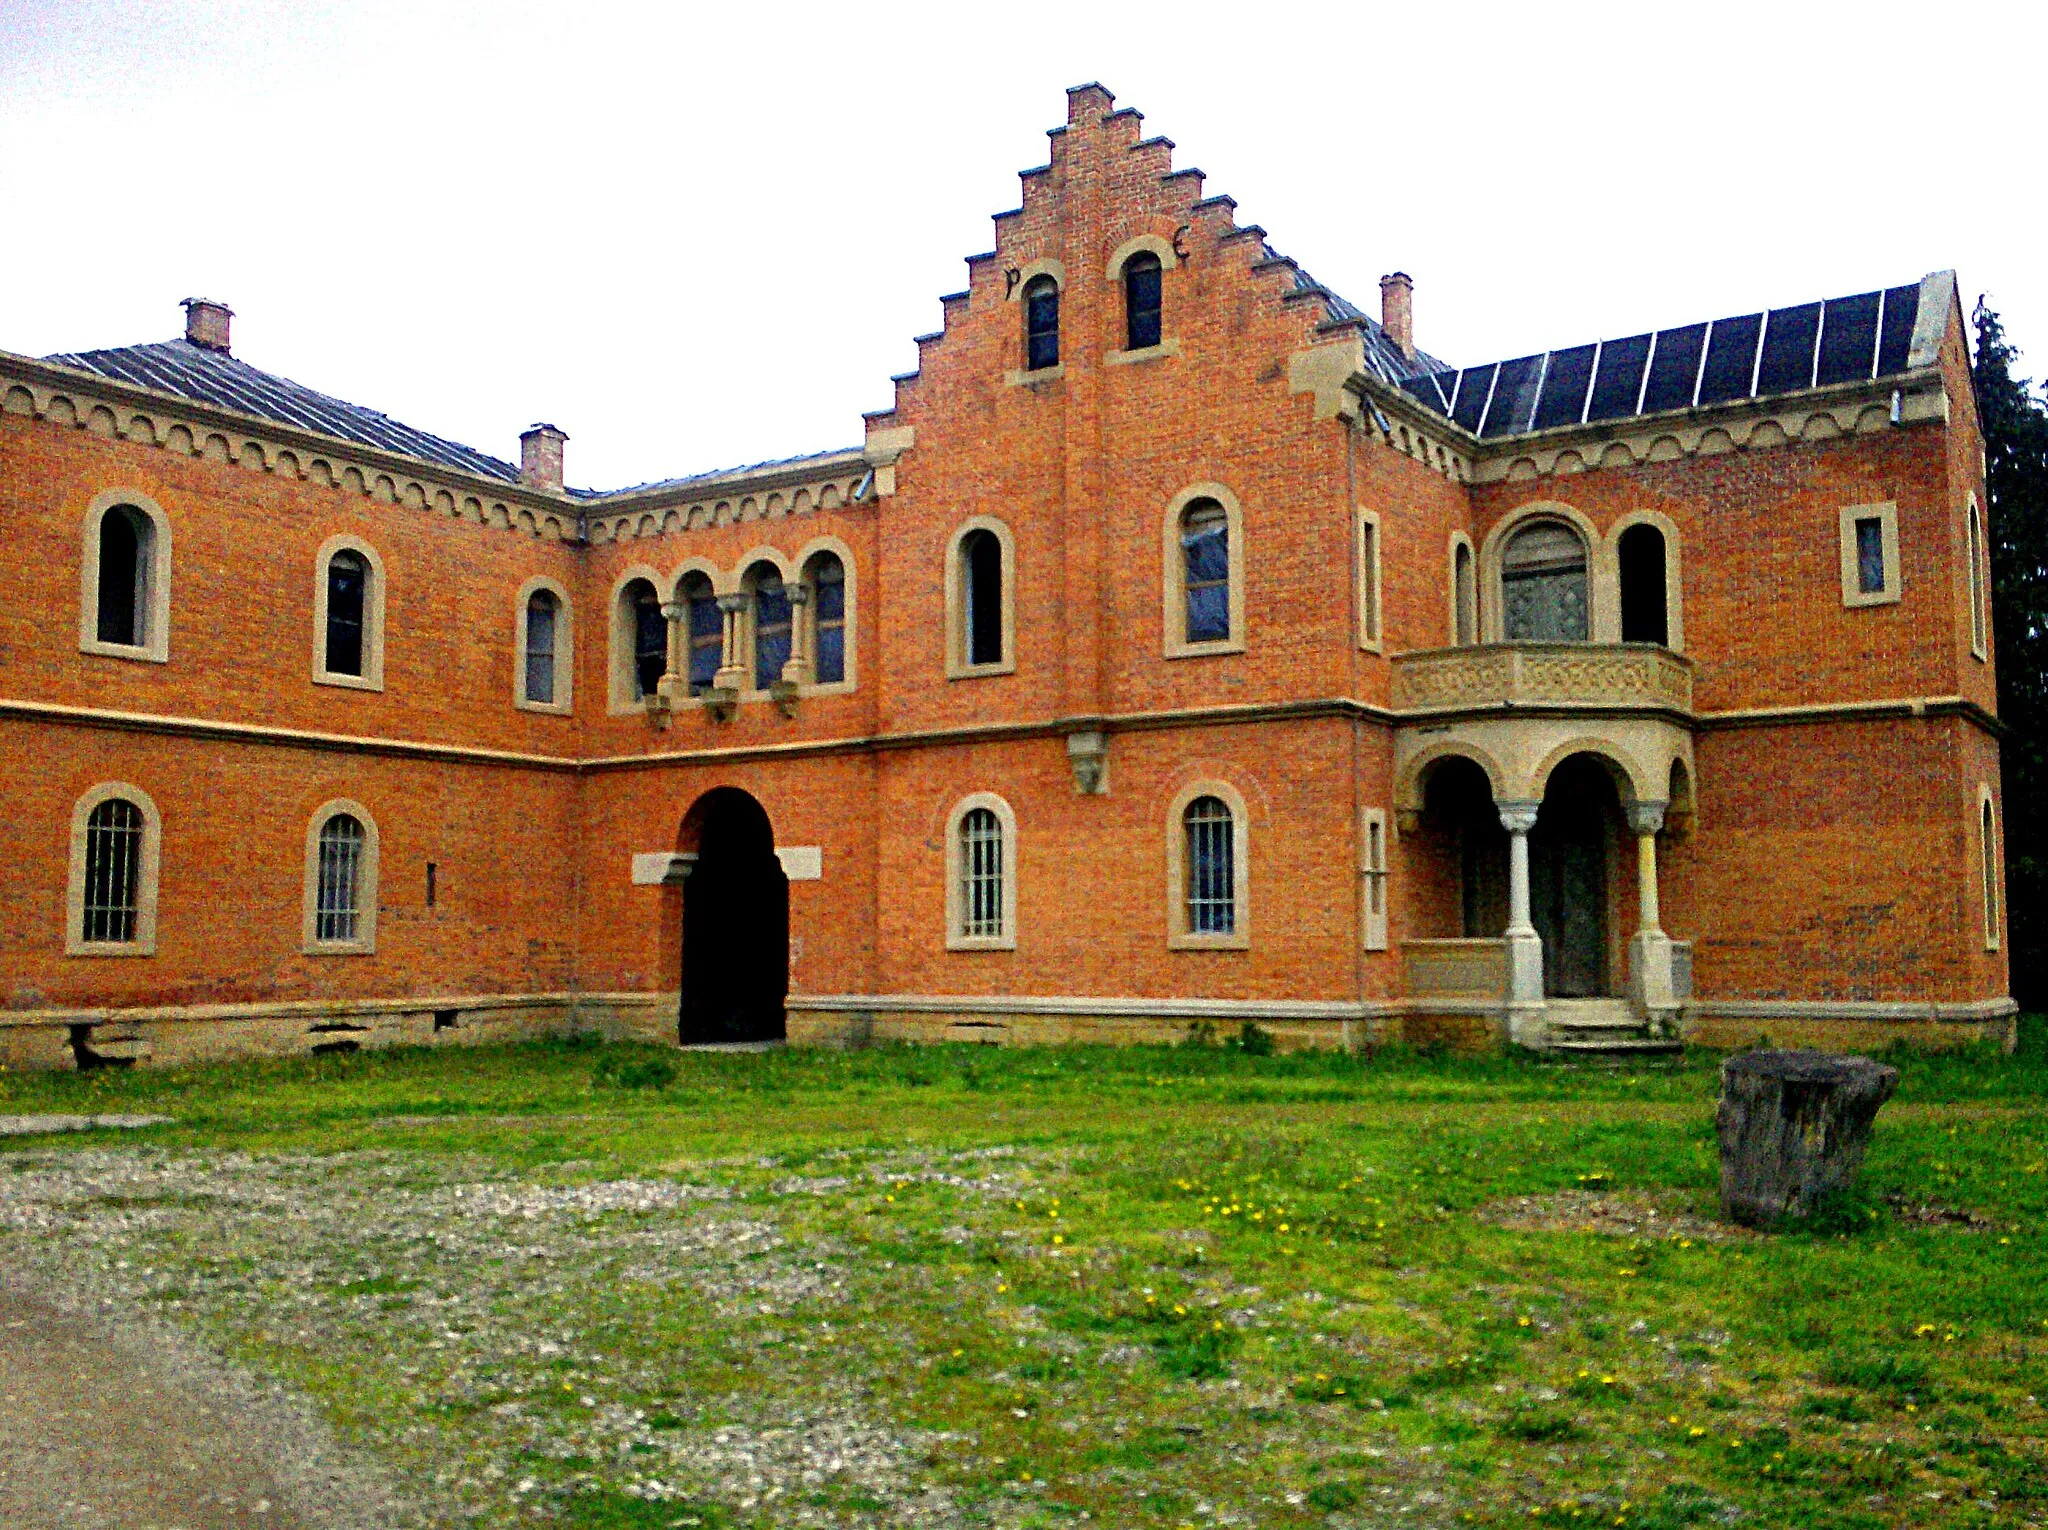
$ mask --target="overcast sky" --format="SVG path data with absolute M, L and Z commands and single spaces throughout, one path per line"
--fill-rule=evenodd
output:
M 257 365 L 508 458 L 527 423 L 548 418 L 570 433 L 569 480 L 601 488 L 854 443 L 954 291 L 1063 117 L 1065 86 L 1099 78 L 1287 253 L 1336 290 L 1374 307 L 1381 272 L 1413 272 L 1419 342 L 1457 365 L 1892 284 L 1954 266 L 1968 302 L 1988 292 L 2037 377 L 2048 372 L 2048 28 L 2039 3 L 1488 4 L 964 5 L 645 5 L 266 0 L 0 0 L 0 348 L 33 355 L 173 337 L 188 294 L 232 304 L 236 354 Z

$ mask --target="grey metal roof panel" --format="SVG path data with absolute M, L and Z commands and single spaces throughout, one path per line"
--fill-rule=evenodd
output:
M 1294 262 L 1276 252 L 1268 242 L 1254 266 L 1285 264 L 1293 266 L 1293 285 L 1296 292 L 1315 293 L 1325 310 L 1325 323 L 1346 323 L 1358 326 L 1365 343 L 1367 363 L 1381 379 L 1396 386 L 1408 386 L 1412 380 L 1455 370 L 1449 364 L 1418 350 L 1412 359 L 1388 338 L 1377 319 L 1321 283 Z
M 693 486 L 794 472 L 807 467 L 825 468 L 829 465 L 847 469 L 863 461 L 863 446 L 852 447 L 763 461 L 675 478 L 652 481 L 619 489 L 603 491 L 571 491 L 579 497 L 601 502 L 659 492 L 684 490 Z
M 519 467 L 472 448 L 408 426 L 380 412 L 344 401 L 262 370 L 228 354 L 178 339 L 164 342 L 48 356 L 49 362 L 387 451 L 400 453 L 468 473 L 509 483 L 519 482 Z

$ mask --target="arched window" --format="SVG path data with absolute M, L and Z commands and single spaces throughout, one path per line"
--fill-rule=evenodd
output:
M 844 566 L 840 558 L 832 552 L 821 552 L 812 558 L 807 567 L 807 580 L 811 588 L 811 608 L 814 626 L 813 663 L 814 682 L 821 685 L 843 683 L 846 675 L 846 586 Z
M 529 597 L 526 606 L 524 654 L 524 695 L 529 702 L 551 705 L 556 701 L 557 631 L 560 603 L 551 590 L 535 590 Z
M 1004 833 L 996 816 L 989 808 L 975 808 L 963 817 L 960 828 L 961 925 L 958 934 L 969 937 L 999 936 L 1004 933 L 1003 904 L 1005 877 Z
M 340 799 L 323 805 L 309 821 L 306 858 L 304 948 L 306 954 L 369 954 L 375 949 L 378 873 L 378 838 L 374 821 L 360 804 Z
M 947 830 L 947 947 L 956 950 L 1016 949 L 1016 825 L 1014 813 L 1004 799 L 992 793 L 977 793 L 954 805 Z
M 1980 790 L 1980 836 L 1981 876 L 1985 950 L 1996 950 L 2000 943 L 2001 880 L 1998 869 L 1997 832 L 1993 800 L 1987 788 Z
M 780 682 L 784 668 L 791 656 L 793 635 L 792 606 L 779 571 L 772 565 L 758 562 L 749 572 L 748 580 L 752 598 L 753 644 L 753 683 L 756 690 L 766 690 Z
M 1162 337 L 1162 266 L 1159 256 L 1148 251 L 1133 255 L 1126 263 L 1123 271 L 1126 312 L 1126 348 L 1133 351 L 1160 345 Z
M 151 579 L 150 566 L 154 527 L 149 518 L 130 505 L 108 507 L 100 519 L 96 631 L 99 642 L 122 646 L 143 647 L 148 642 L 147 625 Z
M 715 685 L 717 675 L 723 664 L 724 619 L 710 578 L 699 570 L 684 575 L 680 586 L 681 598 L 687 610 L 688 636 L 688 677 L 690 695 L 701 695 Z
M 1473 553 L 1470 543 L 1461 537 L 1454 546 L 1452 576 L 1453 638 L 1455 645 L 1464 646 L 1474 644 L 1478 638 L 1477 593 Z
M 1182 513 L 1180 539 L 1183 557 L 1183 587 L 1185 603 L 1185 641 L 1190 644 L 1227 640 L 1232 636 L 1230 576 L 1231 568 L 1227 513 L 1222 505 L 1213 499 L 1196 499 Z
M 961 638 L 964 645 L 963 662 L 970 666 L 1001 664 L 1005 658 L 1003 636 L 1004 575 L 1002 546 L 996 535 L 988 529 L 974 529 L 961 538 L 959 579 L 963 598 Z
M 1559 522 L 1535 521 L 1512 534 L 1501 562 L 1503 634 L 1510 641 L 1582 642 L 1588 640 L 1589 618 L 1587 557 L 1584 543 L 1574 529 Z
M 370 580 L 370 567 L 361 554 L 349 548 L 336 551 L 328 560 L 325 638 L 325 670 L 331 675 L 357 677 L 365 676 L 365 629 Z
M 1986 593 L 1988 585 L 1982 519 L 1974 493 L 1969 500 L 1967 512 L 1967 554 L 1969 562 L 1969 582 L 1971 649 L 1972 655 L 1981 660 L 1988 658 L 1986 607 Z
M 1236 932 L 1235 861 L 1235 822 L 1230 807 L 1217 796 L 1200 796 L 1184 808 L 1186 932 L 1192 935 L 1230 935 Z
M 630 623 L 633 699 L 639 700 L 656 695 L 667 666 L 668 628 L 654 584 L 644 578 L 631 581 L 622 592 L 622 603 Z
M 1025 316 L 1026 370 L 1035 371 L 1057 367 L 1060 363 L 1060 345 L 1059 326 L 1060 290 L 1052 276 L 1040 275 L 1026 284 L 1023 295 Z
M 160 818 L 149 796 L 129 783 L 109 782 L 92 788 L 76 801 L 72 818 L 65 940 L 67 955 L 146 956 L 154 953 Z
M 1650 524 L 1636 524 L 1623 531 L 1617 543 L 1620 589 L 1621 641 L 1669 645 L 1667 582 L 1666 543 L 1663 532 Z

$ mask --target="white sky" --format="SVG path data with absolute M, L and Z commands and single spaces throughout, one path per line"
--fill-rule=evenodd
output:
M 1369 309 L 1384 270 L 1414 273 L 1419 343 L 1457 365 L 1896 283 L 1953 265 L 1969 302 L 1988 291 L 2035 376 L 2048 371 L 2048 165 L 2042 108 L 2048 25 L 2040 4 L 1634 3 L 1055 6 L 460 4 L 436 0 L 0 0 L 0 348 L 33 355 L 173 337 L 185 295 L 219 297 L 235 307 L 235 353 L 257 365 L 510 459 L 526 423 L 549 418 L 570 433 L 569 480 L 602 488 L 859 442 L 862 411 L 883 407 L 971 254 L 993 246 L 990 215 L 1017 205 L 1016 171 L 1042 163 L 1069 84 L 1101 79 L 1284 252 Z

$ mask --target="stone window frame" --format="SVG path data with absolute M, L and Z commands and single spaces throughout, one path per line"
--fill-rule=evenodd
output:
M 516 597 L 514 623 L 513 674 L 514 705 L 519 710 L 567 717 L 573 712 L 574 658 L 574 609 L 564 585 L 550 576 L 534 575 L 521 584 Z M 531 597 L 542 590 L 554 596 L 557 608 L 556 643 L 554 662 L 554 689 L 556 702 L 536 702 L 526 696 L 526 649 Z
M 1596 563 L 1593 569 L 1593 595 L 1597 622 L 1613 635 L 1609 641 L 1622 640 L 1620 546 L 1622 534 L 1639 525 L 1649 525 L 1659 532 L 1664 542 L 1666 640 L 1663 646 L 1673 652 L 1684 652 L 1684 609 L 1682 579 L 1682 549 L 1678 526 L 1669 516 L 1654 510 L 1634 510 L 1617 518 L 1596 546 Z
M 156 955 L 161 859 L 162 818 L 150 794 L 129 782 L 109 779 L 91 786 L 75 800 L 70 823 L 64 945 L 66 957 L 147 958 Z M 82 938 L 87 854 L 87 824 L 93 809 L 115 798 L 130 801 L 140 810 L 144 821 L 136 901 L 135 939 L 126 942 L 90 941 Z
M 1842 604 L 1845 608 L 1856 609 L 1899 603 L 1902 599 L 1902 571 L 1900 567 L 1896 502 L 1887 502 L 1842 507 L 1838 517 L 1839 554 Z M 1865 593 L 1860 587 L 1857 523 L 1873 519 L 1879 521 L 1885 580 L 1879 591 Z
M 1968 587 L 1970 602 L 1970 651 L 1973 658 L 1987 664 L 1989 660 L 1989 603 L 1990 581 L 1984 521 L 1975 490 L 1967 495 L 1966 518 L 1966 555 L 1969 567 Z
M 646 580 L 659 600 L 672 600 L 684 574 L 702 561 L 693 558 L 675 572 L 673 579 L 665 580 L 661 572 L 646 564 L 636 562 L 617 573 L 608 593 L 607 690 L 607 713 L 613 716 L 637 715 L 645 712 L 649 698 L 638 696 L 635 677 L 635 628 L 624 598 L 628 586 L 636 580 Z M 716 587 L 716 570 L 711 570 Z
M 1983 950 L 1994 953 L 2001 948 L 2003 917 L 2005 910 L 2004 887 L 2003 840 L 1995 795 L 1987 782 L 1979 782 L 1977 792 L 1977 828 L 1983 932 Z
M 1016 672 L 1015 610 L 1016 560 L 1014 537 L 1006 523 L 996 517 L 978 513 L 958 524 L 947 543 L 944 588 L 945 678 L 953 680 L 1011 674 Z M 967 596 L 963 549 L 968 536 L 975 531 L 987 531 L 995 537 L 1001 553 L 1001 603 L 1000 620 L 1003 657 L 999 662 L 978 664 L 967 663 Z
M 1162 548 L 1162 619 L 1163 657 L 1174 660 L 1243 653 L 1247 650 L 1245 619 L 1245 577 L 1246 557 L 1243 506 L 1229 488 L 1218 482 L 1202 482 L 1184 488 L 1167 502 L 1161 524 Z M 1186 639 L 1185 561 L 1181 545 L 1181 522 L 1186 509 L 1199 499 L 1213 499 L 1225 510 L 1228 550 L 1230 636 L 1225 639 L 1191 642 Z
M 302 954 L 309 956 L 364 956 L 375 955 L 380 874 L 380 833 L 374 816 L 361 803 L 349 798 L 333 798 L 321 804 L 308 819 L 305 837 L 305 857 L 302 896 Z M 320 834 L 328 820 L 345 813 L 355 818 L 364 828 L 363 855 L 358 884 L 357 937 L 346 941 L 317 939 Z
M 836 682 L 807 681 L 800 690 L 803 695 L 838 695 L 852 692 L 856 686 L 857 604 L 855 561 L 850 547 L 837 536 L 819 535 L 806 542 L 791 561 L 810 594 L 797 618 L 806 624 L 804 651 L 815 665 L 817 653 L 817 618 L 815 590 L 810 581 L 810 564 L 819 554 L 830 553 L 838 559 L 843 574 L 844 610 L 844 678 Z
M 1530 523 L 1545 520 L 1569 526 L 1577 533 L 1586 551 L 1588 590 L 1588 643 L 1617 643 L 1619 626 L 1619 591 L 1608 559 L 1602 555 L 1605 540 L 1590 518 L 1573 506 L 1557 501 L 1534 501 L 1515 507 L 1490 527 L 1480 545 L 1477 575 L 1479 643 L 1507 643 L 1504 628 L 1506 603 L 1502 580 L 1505 547 L 1511 538 Z
M 1017 944 L 1017 909 L 1019 832 L 1015 812 L 1005 798 L 992 792 L 976 792 L 958 800 L 948 813 L 944 836 L 946 888 L 945 893 L 946 949 L 950 951 L 1015 951 Z M 1002 892 L 1002 934 L 991 936 L 973 936 L 962 933 L 966 921 L 960 834 L 966 816 L 979 807 L 992 811 L 1000 827 L 1004 854 L 1004 880 Z
M 1357 646 L 1360 650 L 1378 652 L 1383 650 L 1385 625 L 1382 568 L 1384 556 L 1384 530 L 1381 516 L 1375 511 L 1359 509 L 1354 516 L 1354 578 Z
M 171 612 L 172 534 L 169 516 L 152 497 L 132 489 L 118 488 L 100 492 L 89 501 L 81 526 L 81 583 L 79 651 L 86 654 L 160 664 L 168 662 Z M 101 529 L 106 513 L 118 507 L 134 508 L 150 525 L 150 542 L 147 580 L 140 605 L 144 642 L 135 645 L 105 642 L 98 637 Z
M 1151 253 L 1159 259 L 1161 268 L 1161 340 L 1156 346 L 1131 349 L 1118 344 L 1104 354 L 1104 364 L 1112 366 L 1139 364 L 1179 354 L 1182 348 L 1180 339 L 1167 331 L 1167 276 L 1180 268 L 1180 257 L 1170 240 L 1155 234 L 1137 234 L 1125 240 L 1115 248 L 1105 265 L 1104 276 L 1116 291 L 1121 338 L 1128 338 L 1128 315 L 1123 306 L 1126 302 L 1125 267 L 1131 258 L 1140 253 Z
M 1249 815 L 1243 795 L 1227 782 L 1210 777 L 1187 782 L 1171 799 L 1166 815 L 1167 948 L 1177 951 L 1236 951 L 1249 949 L 1251 925 L 1249 835 Z M 1186 911 L 1186 831 L 1183 814 L 1196 799 L 1212 795 L 1225 803 L 1232 815 L 1233 885 L 1233 930 L 1228 934 L 1194 932 L 1189 929 Z
M 1389 895 L 1390 891 L 1388 818 L 1385 809 L 1365 808 L 1361 810 L 1359 844 L 1362 948 L 1369 952 L 1383 952 L 1389 949 Z
M 1477 552 L 1470 536 L 1461 530 L 1452 532 L 1447 542 L 1447 629 L 1451 647 L 1474 646 L 1481 640 L 1480 595 Z M 1461 595 L 1469 590 L 1471 619 L 1469 626 L 1460 619 Z M 1467 555 L 1461 582 L 1458 554 L 1461 550 Z
M 1068 352 L 1067 305 L 1068 282 L 1063 262 L 1053 257 L 1039 257 L 1019 267 L 1017 279 L 1005 294 L 1005 302 L 1018 304 L 1020 309 L 1015 330 L 1020 346 L 1019 357 L 1027 366 L 1005 371 L 1004 380 L 1008 386 L 1027 386 L 1063 379 Z M 1025 291 L 1040 275 L 1049 277 L 1054 281 L 1060 297 L 1061 320 L 1060 331 L 1061 361 L 1053 367 L 1029 370 L 1025 338 L 1024 317 L 1021 307 Z
M 311 680 L 314 684 L 381 693 L 384 689 L 387 575 L 380 554 L 368 541 L 352 533 L 337 533 L 323 541 L 314 558 L 314 612 Z M 364 610 L 363 675 L 333 673 L 326 668 L 329 568 L 332 558 L 343 550 L 358 552 L 369 566 L 369 588 Z
M 786 590 L 798 582 L 790 563 L 777 549 L 764 545 L 751 550 L 739 559 L 728 587 L 719 593 L 743 593 L 748 599 L 736 625 L 737 654 L 727 654 L 727 663 L 735 663 L 745 676 L 745 683 L 737 689 L 741 702 L 768 700 L 771 695 L 771 687 L 757 686 L 755 644 L 756 626 L 755 603 L 749 577 L 758 565 L 767 564 L 774 567 Z M 797 623 L 808 617 L 793 606 L 791 614 L 792 645 L 797 641 Z

